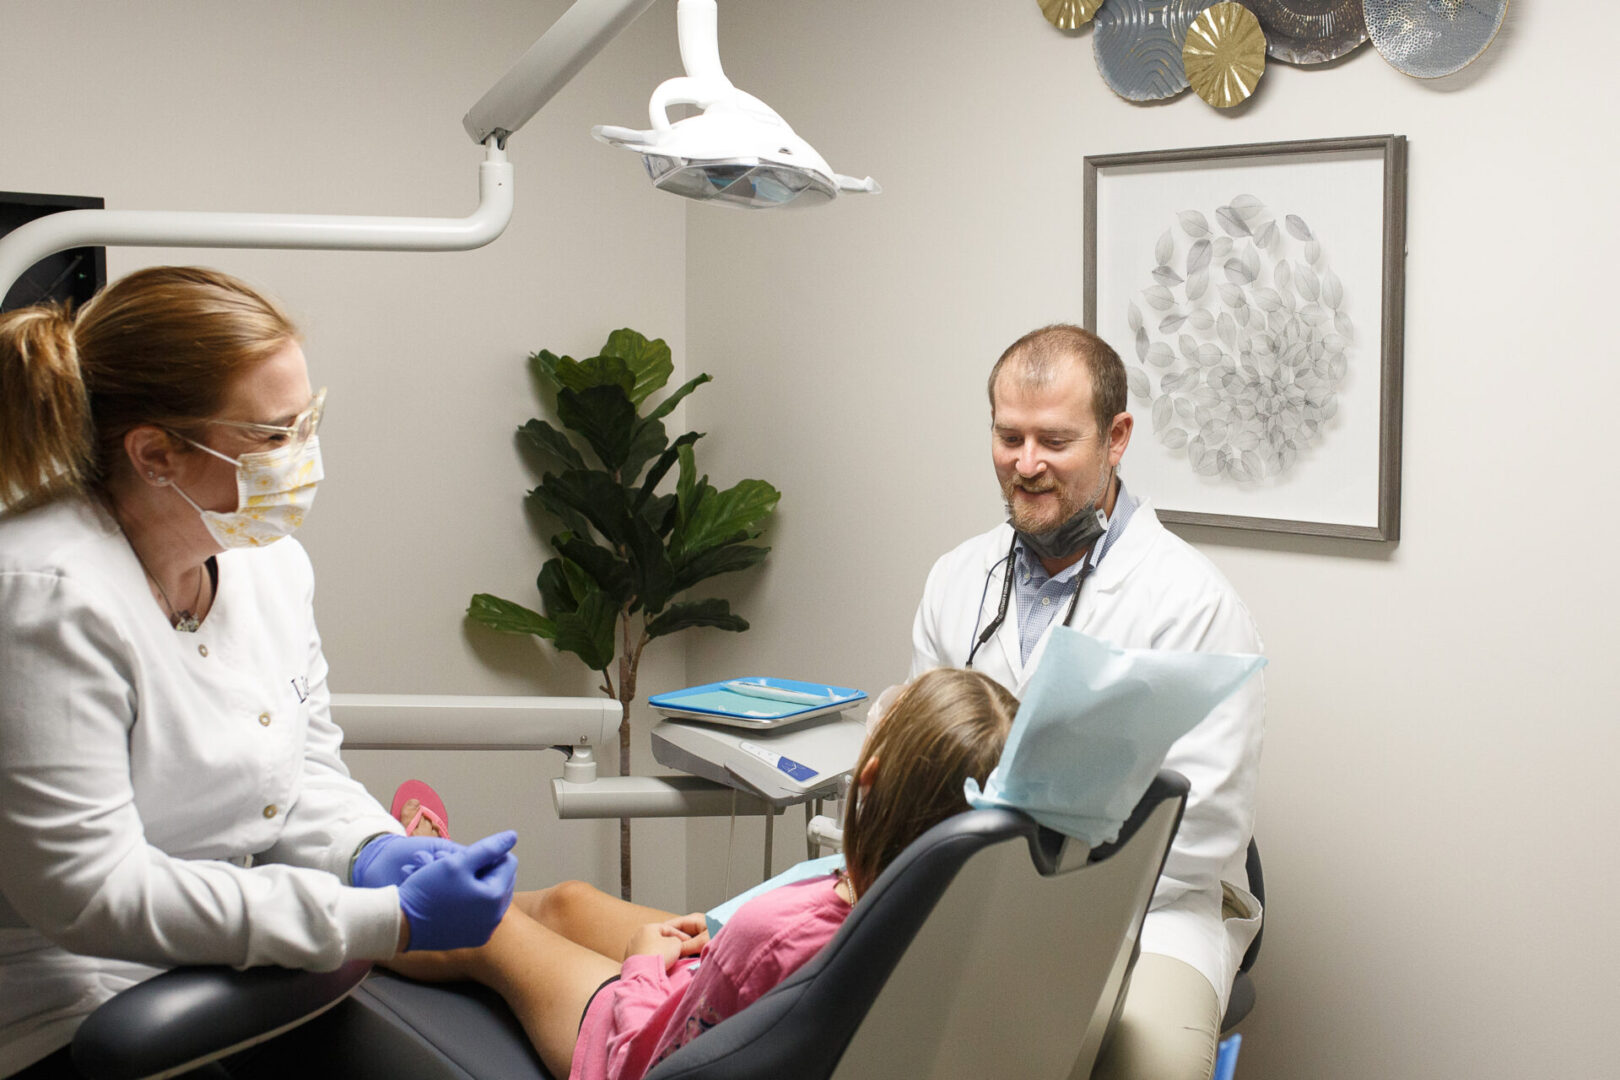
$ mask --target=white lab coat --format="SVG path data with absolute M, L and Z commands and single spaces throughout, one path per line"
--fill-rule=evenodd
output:
M 1263 731 L 1264 685 L 1258 674 L 1171 748 L 1164 766 L 1186 775 L 1191 789 L 1185 814 L 1151 903 L 1141 938 L 1142 950 L 1183 960 L 1208 977 L 1224 1010 L 1239 961 L 1259 926 L 1259 906 L 1248 892 L 1245 859 L 1253 824 L 1253 799 Z M 1119 647 L 1258 653 L 1264 648 L 1248 611 L 1224 577 L 1203 555 L 1165 529 L 1145 499 L 1085 585 L 1071 627 Z M 934 666 L 965 666 L 971 645 L 997 615 L 1006 563 L 992 570 L 1009 552 L 1013 530 L 1005 523 L 947 552 L 931 569 L 914 623 L 912 677 Z M 1050 627 L 1025 662 L 1021 658 L 1015 597 L 999 630 L 976 654 L 973 666 L 1021 696 L 1045 649 Z M 1223 919 L 1223 882 L 1231 905 L 1243 916 Z
M 162 965 L 188 962 L 332 969 L 349 958 L 393 956 L 400 917 L 397 890 L 348 888 L 343 879 L 356 846 L 372 833 L 404 831 L 347 773 L 339 757 L 340 732 L 330 719 L 325 663 L 312 615 L 313 578 L 307 555 L 294 540 L 219 555 L 219 595 L 197 634 L 174 631 L 151 596 L 142 569 L 112 519 L 86 499 L 67 499 L 29 513 L 0 517 L 0 1077 L 65 1043 L 85 1012 Z

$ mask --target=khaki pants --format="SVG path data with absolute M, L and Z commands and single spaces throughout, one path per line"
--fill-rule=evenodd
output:
M 1135 967 L 1118 1026 L 1093 1071 L 1091 1080 L 1209 1080 L 1213 1073 L 1222 1018 L 1216 993 L 1201 972 L 1182 961 L 1156 954 L 1142 953 Z

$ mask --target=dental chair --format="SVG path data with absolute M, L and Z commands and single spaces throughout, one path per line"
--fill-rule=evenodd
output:
M 1136 958 L 1142 921 L 1186 802 L 1188 782 L 1175 772 L 1160 771 L 1113 844 L 1090 851 L 1012 810 L 965 811 L 929 830 L 888 867 L 822 952 L 753 1005 L 702 1035 L 650 1071 L 646 1080 L 880 1080 L 898 1076 L 950 1080 L 1001 1076 L 1032 1080 L 1085 1080 L 1116 1021 Z M 494 994 L 477 986 L 417 983 L 357 965 L 320 975 L 261 969 L 176 969 L 123 992 L 92 1014 L 80 1028 L 71 1051 L 77 1068 L 96 1080 L 175 1076 L 268 1038 L 241 1071 L 230 1058 L 230 1074 L 285 1074 L 289 1068 L 367 1080 L 545 1080 L 548 1076 L 512 1014 Z M 271 1039 L 308 1018 L 299 1030 Z

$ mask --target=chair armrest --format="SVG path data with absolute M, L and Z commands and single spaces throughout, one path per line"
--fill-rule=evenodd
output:
M 313 972 L 261 966 L 244 970 L 213 966 L 175 968 L 123 991 L 96 1009 L 75 1032 L 71 1053 L 75 1067 L 90 1080 L 130 1080 L 167 1075 L 207 1063 L 296 1027 L 340 1002 L 370 971 L 370 961 L 355 960 L 331 972 Z

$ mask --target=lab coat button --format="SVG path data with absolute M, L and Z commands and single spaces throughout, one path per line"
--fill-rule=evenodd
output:
M 208 655 L 207 645 L 199 644 L 198 649 L 200 655 L 206 658 Z
M 266 712 L 259 715 L 258 720 L 261 726 L 268 727 L 271 723 L 271 718 L 270 713 Z
M 275 804 L 270 804 L 265 807 L 263 811 L 263 815 L 266 819 L 270 819 L 276 816 L 278 808 Z

